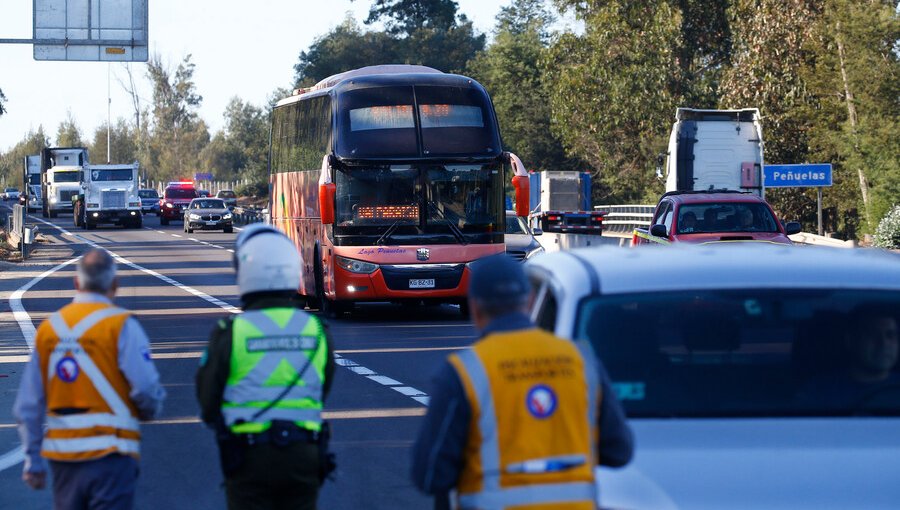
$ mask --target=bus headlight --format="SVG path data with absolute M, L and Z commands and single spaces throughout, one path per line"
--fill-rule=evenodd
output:
M 370 274 L 374 272 L 378 269 L 378 265 L 371 263 L 338 256 L 336 258 L 336 262 L 338 266 L 352 273 L 361 274 Z

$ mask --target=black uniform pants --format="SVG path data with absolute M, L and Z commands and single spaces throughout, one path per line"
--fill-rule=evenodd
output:
M 317 444 L 302 442 L 295 442 L 282 447 L 276 446 L 270 443 L 258 444 L 246 447 L 243 463 L 237 471 L 226 478 L 225 482 L 228 510 L 315 510 L 319 484 L 318 478 L 319 453 Z

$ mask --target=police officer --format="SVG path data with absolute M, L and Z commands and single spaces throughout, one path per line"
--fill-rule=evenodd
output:
M 220 321 L 213 330 L 196 379 L 197 393 L 204 423 L 216 429 L 229 509 L 314 509 L 320 482 L 320 459 L 323 421 L 320 413 L 334 373 L 333 351 L 327 332 L 319 319 L 299 309 L 294 298 L 300 285 L 301 261 L 294 244 L 281 232 L 265 225 L 254 225 L 245 229 L 236 240 L 234 260 L 243 313 Z
M 610 388 L 609 379 L 589 349 L 536 328 L 525 313 L 532 291 L 521 264 L 502 253 L 473 263 L 468 297 L 472 319 L 482 338 L 469 349 L 451 355 L 438 374 L 423 427 L 414 446 L 413 481 L 425 493 L 437 495 L 435 508 L 448 508 L 447 492 L 455 488 L 458 508 L 466 509 L 544 508 L 593 509 L 595 500 L 594 465 L 624 466 L 631 458 L 634 442 L 621 407 Z
M 78 262 L 75 283 L 77 292 L 73 302 L 44 320 L 36 331 L 34 351 L 25 369 L 14 409 L 25 451 L 23 479 L 33 489 L 42 489 L 46 483 L 46 468 L 42 457 L 49 459 L 53 475 L 54 508 L 58 510 L 79 509 L 126 510 L 132 508 L 137 479 L 140 438 L 138 419 L 151 419 L 159 415 L 165 394 L 150 355 L 148 338 L 138 322 L 127 311 L 113 305 L 111 301 L 117 290 L 116 263 L 106 251 L 92 249 Z

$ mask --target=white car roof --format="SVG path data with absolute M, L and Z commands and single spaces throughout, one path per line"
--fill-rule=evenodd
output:
M 846 249 L 815 247 L 798 247 L 751 243 L 720 243 L 722 244 L 643 247 L 630 249 L 615 247 L 591 248 L 545 254 L 534 258 L 527 266 L 530 272 L 549 272 L 558 287 L 566 290 L 569 297 L 595 293 L 607 294 L 698 289 L 760 288 L 835 288 L 900 290 L 900 256 L 877 249 Z

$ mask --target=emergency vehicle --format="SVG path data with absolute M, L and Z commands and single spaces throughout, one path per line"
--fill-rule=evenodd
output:
M 179 220 L 183 219 L 184 210 L 190 203 L 192 199 L 200 197 L 192 181 L 176 181 L 168 184 L 164 191 L 163 198 L 160 199 L 160 221 L 161 225 L 168 225 L 170 221 Z

